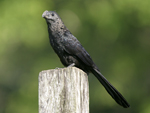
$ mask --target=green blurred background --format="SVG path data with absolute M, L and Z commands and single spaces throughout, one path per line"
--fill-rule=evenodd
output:
M 74 1 L 64 0 L 36 0 L 38 1 L 30 0 L 0 0 L 0 113 L 38 113 L 38 75 L 41 70 L 53 69 L 57 67 L 63 67 L 59 60 L 59 59 L 50 46 L 48 36 L 47 26 L 45 21 L 42 17 L 42 13 L 46 10 L 52 10 L 58 13 L 68 28 L 78 39 L 89 53 L 94 61 L 98 66 L 105 77 L 121 92 L 131 105 L 130 109 L 125 109 L 116 104 L 116 103 L 107 93 L 95 77 L 91 74 L 89 75 L 90 93 L 90 113 L 150 113 L 150 39 L 150 1 L 148 0 L 140 1 L 142 0 L 78 0 Z

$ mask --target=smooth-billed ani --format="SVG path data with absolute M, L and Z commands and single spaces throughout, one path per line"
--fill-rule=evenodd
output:
M 72 34 L 66 27 L 57 13 L 53 11 L 45 11 L 42 15 L 43 18 L 45 18 L 48 26 L 48 31 L 49 35 L 50 43 L 55 52 L 59 57 L 61 61 L 64 66 L 74 66 L 79 68 L 88 73 L 90 72 L 94 74 L 95 76 L 100 82 L 104 87 L 106 90 L 117 103 L 125 108 L 127 108 L 130 106 L 125 99 L 107 80 L 100 72 L 100 71 L 93 61 L 90 56 L 80 43 L 75 36 L 72 35 Z

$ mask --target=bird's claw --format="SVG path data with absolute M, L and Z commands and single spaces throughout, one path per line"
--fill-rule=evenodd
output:
M 75 66 L 75 63 L 73 63 L 68 66 L 66 67 L 71 67 Z

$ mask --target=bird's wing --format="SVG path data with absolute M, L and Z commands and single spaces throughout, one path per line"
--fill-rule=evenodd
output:
M 64 38 L 67 40 L 63 41 L 64 43 L 64 48 L 67 53 L 77 57 L 82 61 L 88 66 L 92 66 L 94 64 L 90 56 L 80 43 L 73 35 L 72 36 L 71 34 L 72 38 Z
M 88 66 L 92 66 L 94 64 L 90 56 L 82 46 L 78 40 L 74 37 L 75 38 L 71 38 L 67 39 L 67 37 L 65 42 L 64 40 L 65 44 L 64 42 L 64 48 L 66 52 L 74 56 L 74 55 L 80 59 L 82 61 Z M 117 91 L 114 86 L 111 85 L 108 81 L 100 72 L 96 66 L 93 66 L 95 67 L 91 69 L 91 71 L 97 78 L 99 80 L 106 90 L 116 102 L 125 108 L 128 108 L 130 106 L 125 99 L 120 93 L 120 92 Z

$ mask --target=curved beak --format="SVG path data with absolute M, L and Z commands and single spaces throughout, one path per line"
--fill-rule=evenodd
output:
M 48 10 L 47 10 L 43 12 L 42 17 L 45 18 L 48 16 Z

